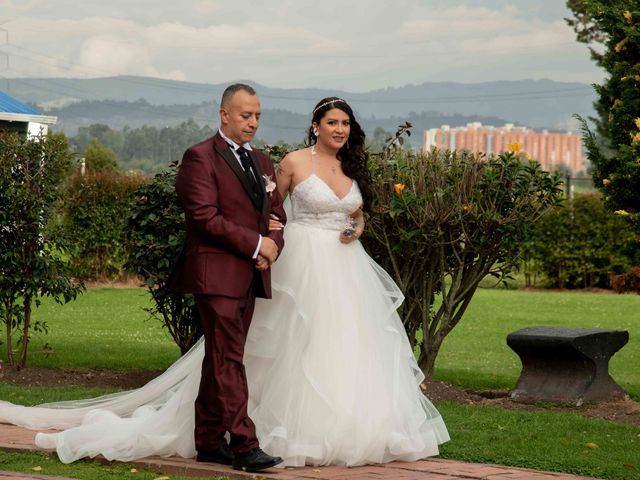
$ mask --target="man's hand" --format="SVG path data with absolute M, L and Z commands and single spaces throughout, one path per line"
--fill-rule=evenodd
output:
M 256 268 L 260 271 L 264 271 L 268 269 L 270 265 L 268 260 L 263 256 L 259 254 L 255 260 L 255 264 Z
M 277 257 L 278 253 L 278 246 L 271 238 L 264 236 L 260 247 L 259 254 L 260 255 L 266 258 L 270 265 L 274 263 Z

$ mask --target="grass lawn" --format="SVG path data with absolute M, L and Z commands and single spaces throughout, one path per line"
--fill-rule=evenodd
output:
M 474 462 L 503 464 L 535 469 L 564 472 L 593 477 L 620 480 L 640 479 L 640 430 L 639 426 L 622 424 L 584 417 L 578 414 L 550 412 L 522 412 L 489 407 L 480 407 L 442 402 L 437 404 L 450 432 L 452 440 L 442 446 L 441 457 Z
M 630 342 L 611 360 L 610 373 L 637 401 L 640 396 L 640 296 L 584 293 L 531 292 L 497 289 L 481 289 L 475 296 L 464 319 L 445 341 L 436 365 L 436 378 L 467 388 L 513 388 L 520 371 L 519 359 L 506 345 L 507 334 L 523 327 L 537 325 L 626 329 L 630 334 Z M 442 447 L 442 457 L 560 471 L 611 479 L 640 478 L 640 428 L 559 412 L 518 412 L 494 408 L 442 403 L 438 405 L 450 430 L 452 441 Z M 159 369 L 168 367 L 179 355 L 179 351 L 157 321 L 148 321 L 143 308 L 150 304 L 143 289 L 91 289 L 70 305 L 59 306 L 45 300 L 35 314 L 49 325 L 50 334 L 34 334 L 30 352 L 30 365 L 45 367 L 96 367 L 122 370 L 130 368 Z M 22 388 L 0 383 L 0 398 L 18 403 L 29 404 L 99 395 L 108 391 L 71 388 Z M 21 454 L 0 454 L 0 469 L 29 471 L 35 461 Z M 48 473 L 62 475 L 72 475 L 63 469 L 93 464 L 80 462 Z M 73 476 L 79 478 L 117 478 L 108 476 L 82 476 L 74 472 Z M 4 345 L 0 345 L 0 355 L 5 356 Z
M 13 384 L 0 382 L 0 399 L 21 405 L 35 405 L 59 401 L 87 398 L 91 398 L 116 392 L 120 390 L 97 388 L 69 387 L 23 387 Z
M 74 301 L 62 306 L 48 299 L 43 299 L 41 307 L 34 311 L 34 319 L 46 322 L 50 333 L 32 333 L 28 362 L 29 366 L 60 368 L 106 368 L 117 370 L 140 368 L 153 370 L 166 368 L 180 356 L 179 350 L 159 321 L 150 319 L 143 309 L 152 305 L 146 290 L 138 288 L 98 288 L 88 290 Z M 5 357 L 5 344 L 0 346 L 0 354 Z

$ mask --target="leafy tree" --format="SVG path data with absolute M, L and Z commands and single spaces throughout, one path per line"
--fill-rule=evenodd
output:
M 596 62 L 607 71 L 608 76 L 604 84 L 595 86 L 599 98 L 594 105 L 599 116 L 596 132 L 606 140 L 606 148 L 602 148 L 597 137 L 590 131 L 583 119 L 583 135 L 588 157 L 593 166 L 593 182 L 601 192 L 606 205 L 628 219 L 636 230 L 640 233 L 640 161 L 640 65 L 640 6 L 636 0 L 620 0 L 615 2 L 600 0 L 584 0 L 577 2 L 569 2 L 568 6 L 573 9 L 576 19 L 574 24 L 580 41 L 595 40 L 604 43 L 604 51 L 601 57 L 596 57 Z
M 77 151 L 84 151 L 93 138 L 94 139 L 98 140 L 101 144 L 109 147 L 115 152 L 121 152 L 123 142 L 122 133 L 113 129 L 107 125 L 98 123 L 87 126 L 80 127 L 76 136 L 71 139 L 72 144 L 76 147 Z
M 84 150 L 85 165 L 88 171 L 93 172 L 115 172 L 118 168 L 118 159 L 114 151 L 102 144 L 97 139 L 92 138 Z
M 374 210 L 369 219 L 364 239 L 367 250 L 390 273 L 405 295 L 405 301 L 400 311 L 410 341 L 419 351 L 419 364 L 427 378 L 432 375 L 437 355 L 445 338 L 461 320 L 481 280 L 489 274 L 503 280 L 519 263 L 522 246 L 531 227 L 546 210 L 560 201 L 562 196 L 560 177 L 543 171 L 536 161 L 523 161 L 517 153 L 509 152 L 490 158 L 468 152 L 432 151 L 426 154 L 415 154 L 400 148 L 389 148 L 371 161 L 375 201 Z M 405 124 L 391 141 L 391 145 L 400 145 L 401 134 L 407 129 Z
M 595 43 L 601 45 L 607 40 L 607 34 L 599 28 L 598 22 L 594 18 L 585 0 L 567 0 L 567 7 L 574 13 L 574 18 L 564 18 L 568 25 L 573 28 L 576 33 L 577 40 L 588 45 Z M 601 65 L 603 58 L 603 54 L 593 47 L 589 46 L 591 57 L 598 65 Z
M 165 168 L 172 161 L 181 156 L 184 151 L 191 145 L 213 135 L 214 131 L 208 126 L 200 127 L 194 120 L 188 120 L 177 125 L 162 127 L 144 125 L 138 128 L 125 127 L 122 131 L 116 131 L 105 125 L 97 124 L 80 128 L 77 135 L 71 139 L 78 151 L 83 151 L 92 144 L 98 143 L 112 150 L 116 158 L 120 160 L 122 168 L 129 170 L 136 169 L 146 173 L 155 173 Z
M 0 246 L 0 320 L 5 323 L 7 364 L 23 367 L 27 364 L 28 348 L 31 331 L 46 330 L 46 323 L 33 319 L 33 305 L 38 306 L 42 297 L 50 296 L 60 303 L 67 302 L 76 297 L 83 287 L 70 279 L 68 266 L 63 260 L 64 247 L 59 237 L 48 234 L 45 226 L 54 213 L 54 206 L 62 194 L 61 186 L 72 166 L 73 155 L 69 151 L 67 141 L 63 134 L 43 135 L 31 139 L 14 133 L 2 133 L 0 137 Z M 17 342 L 20 346 L 18 357 L 14 357 L 14 331 L 18 334 Z

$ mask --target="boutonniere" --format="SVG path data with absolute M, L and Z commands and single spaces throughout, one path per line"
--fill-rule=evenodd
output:
M 271 175 L 264 174 L 265 175 L 262 175 L 266 191 L 270 198 L 271 196 L 276 187 L 276 183 L 273 180 Z

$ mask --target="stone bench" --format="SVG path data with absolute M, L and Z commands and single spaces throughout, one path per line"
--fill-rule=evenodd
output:
M 578 406 L 590 401 L 601 401 L 622 398 L 626 395 L 624 391 L 612 378 L 608 372 L 609 359 L 628 342 L 629 336 L 628 331 L 585 328 L 569 328 L 545 326 L 526 327 L 507 335 L 507 344 L 520 357 L 523 368 L 515 388 L 510 395 L 513 400 L 527 402 L 544 401 L 574 404 Z

